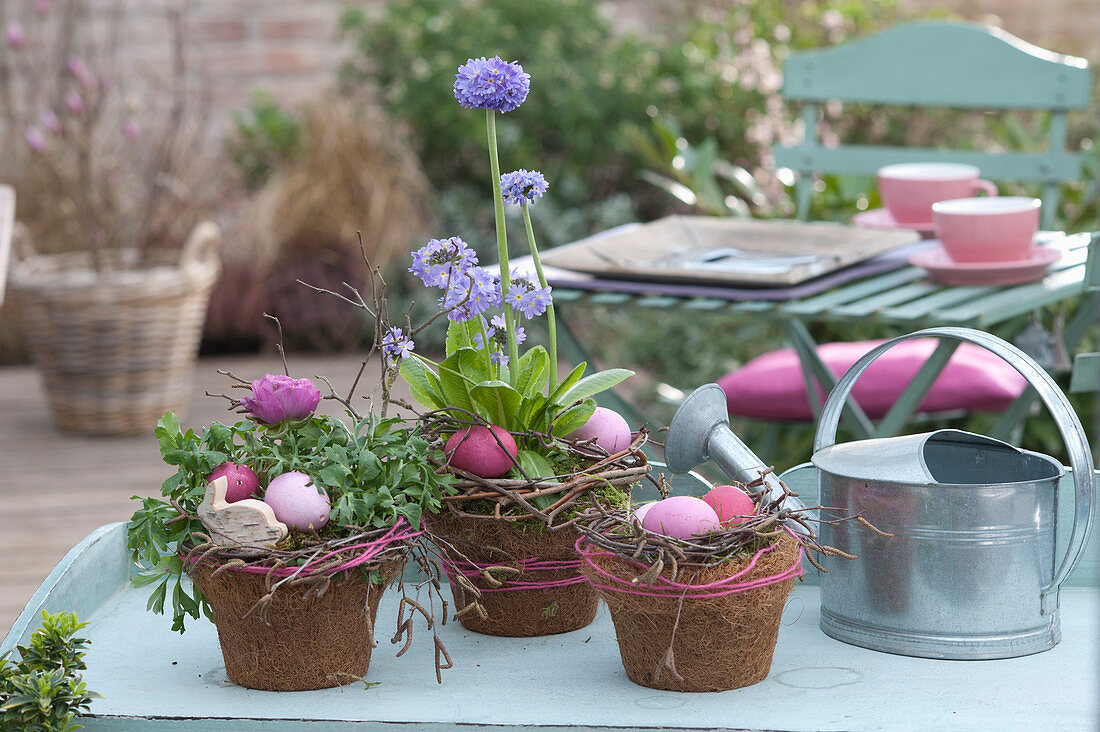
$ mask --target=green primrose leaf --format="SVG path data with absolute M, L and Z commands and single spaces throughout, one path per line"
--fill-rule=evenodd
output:
M 450 322 L 447 329 L 446 338 L 446 356 L 450 356 L 460 349 L 465 348 L 474 348 L 474 335 L 481 331 L 480 318 L 476 321 L 472 319 L 464 322 Z
M 548 397 L 549 403 L 564 403 L 563 395 L 581 379 L 587 366 L 586 362 L 581 362 L 555 387 Z
M 443 393 L 443 389 L 439 378 L 417 357 L 402 359 L 399 371 L 401 376 L 409 386 L 413 397 L 421 404 L 431 409 L 440 409 L 447 406 Z
M 517 454 L 517 461 L 528 478 L 544 478 L 553 476 L 555 473 L 554 469 L 547 459 L 538 453 L 528 450 L 519 450 Z M 516 468 L 512 468 L 512 471 L 517 473 Z M 523 477 L 517 474 L 516 477 Z
M 549 373 L 550 358 L 543 346 L 535 346 L 527 351 L 518 361 L 518 368 L 514 377 L 514 387 L 524 397 L 533 396 L 541 391 Z
M 604 391 L 632 376 L 635 372 L 625 369 L 615 368 L 594 373 L 579 380 L 560 396 L 559 403 L 564 404 L 569 404 L 575 401 L 589 397 Z
M 505 382 L 497 380 L 488 380 L 480 383 L 473 387 L 470 393 L 477 407 L 478 413 L 493 424 L 512 429 L 522 398 L 519 393 Z
M 596 403 L 589 399 L 565 409 L 554 417 L 551 433 L 557 436 L 564 436 L 583 426 L 591 417 L 595 410 Z

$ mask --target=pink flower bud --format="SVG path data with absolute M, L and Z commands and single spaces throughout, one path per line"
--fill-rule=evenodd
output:
M 18 49 L 24 46 L 26 41 L 26 36 L 23 26 L 16 20 L 11 20 L 6 27 L 6 39 L 9 46 L 14 49 Z
M 41 114 L 40 119 L 42 126 L 49 132 L 55 135 L 60 135 L 64 132 L 60 121 L 56 114 L 51 110 L 47 110 Z
M 123 122 L 122 131 L 125 138 L 134 139 L 138 137 L 140 130 L 137 121 L 134 117 L 127 117 Z
M 85 109 L 83 99 L 80 94 L 80 93 L 75 90 L 71 90 L 66 96 L 66 102 L 67 106 L 72 113 L 78 115 L 82 115 Z
M 89 89 L 93 89 L 97 87 L 97 82 L 94 76 L 83 60 L 78 56 L 71 56 L 68 61 L 68 69 L 84 88 Z
M 40 131 L 34 127 L 28 127 L 24 134 L 25 139 L 32 151 L 37 152 L 41 152 L 46 146 L 46 140 Z
M 298 421 L 308 419 L 314 412 L 321 399 L 321 393 L 310 379 L 294 379 L 288 376 L 267 374 L 262 379 L 251 382 L 253 397 L 243 397 L 241 403 L 253 419 L 262 424 L 273 425 L 289 420 Z

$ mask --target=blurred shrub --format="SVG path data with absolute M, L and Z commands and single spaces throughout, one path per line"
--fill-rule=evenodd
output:
M 245 115 L 239 112 L 234 115 L 234 131 L 226 143 L 226 150 L 241 174 L 246 186 L 252 191 L 262 187 L 279 165 L 294 158 L 300 152 L 302 135 L 302 124 L 296 116 L 286 111 L 266 92 L 256 91 L 252 97 L 250 107 Z
M 584 0 L 485 0 L 457 3 L 446 0 L 397 0 L 387 3 L 380 19 L 369 19 L 359 8 L 346 11 L 341 25 L 359 53 L 341 71 L 344 89 L 357 90 L 368 84 L 376 86 L 388 111 L 411 125 L 413 143 L 432 182 L 440 189 L 471 184 L 487 189 L 488 168 L 483 115 L 462 108 L 453 98 L 454 71 L 471 56 L 494 55 L 520 62 L 533 79 L 530 95 L 520 108 L 497 119 L 502 168 L 538 168 L 551 182 L 551 193 L 570 206 L 614 193 L 629 177 L 629 165 L 621 149 L 620 127 L 626 119 L 644 120 L 644 108 L 650 92 L 641 73 L 643 46 L 632 38 L 615 35 L 595 4 Z

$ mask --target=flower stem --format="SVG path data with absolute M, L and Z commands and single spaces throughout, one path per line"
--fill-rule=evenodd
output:
M 504 207 L 500 179 L 500 168 L 498 155 L 495 119 L 495 111 L 487 108 L 487 130 L 494 204 L 495 221 L 501 282 L 501 289 L 504 300 L 503 307 L 506 325 L 509 356 L 509 374 L 517 368 L 518 360 L 518 346 L 515 335 L 515 316 L 512 308 L 505 298 L 511 286 Z
M 555 314 L 552 300 L 547 306 L 547 320 L 549 335 L 550 364 L 548 394 L 557 386 L 557 347 Z M 522 209 L 531 254 L 539 282 L 542 288 L 548 287 L 539 256 L 529 210 L 529 204 L 524 202 Z

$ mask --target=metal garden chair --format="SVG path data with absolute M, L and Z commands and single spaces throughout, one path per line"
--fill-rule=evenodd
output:
M 998 29 L 970 23 L 922 22 L 894 27 L 879 34 L 837 47 L 793 54 L 785 63 L 784 97 L 800 103 L 807 136 L 800 145 L 775 149 L 776 165 L 794 170 L 801 176 L 796 187 L 797 217 L 808 216 L 815 176 L 824 173 L 871 176 L 883 165 L 908 162 L 959 162 L 978 166 L 985 178 L 1036 183 L 1042 188 L 1042 228 L 1051 227 L 1058 205 L 1060 184 L 1080 178 L 1081 156 L 1066 150 L 1066 112 L 1088 107 L 1091 77 L 1085 60 L 1040 49 Z M 853 145 L 822 147 L 816 132 L 821 105 L 830 100 L 861 104 L 994 110 L 1036 110 L 1050 114 L 1046 150 L 1036 152 L 994 152 Z M 893 434 L 906 423 L 958 344 L 942 341 L 877 427 L 850 400 L 848 413 L 856 434 Z M 811 383 L 815 380 L 828 392 L 837 380 L 817 355 L 815 342 L 803 323 L 795 319 L 785 325 L 786 334 L 801 356 L 809 400 L 816 416 L 819 409 Z M 1096 293 L 1090 294 L 1064 332 L 1065 344 L 1070 353 L 1097 316 Z M 1035 396 L 1027 392 L 1001 416 L 994 432 L 1006 437 L 1024 418 Z M 1055 301 L 1040 290 L 1027 290 L 1029 309 L 1036 309 Z M 906 298 L 877 294 L 877 306 L 897 311 Z M 953 295 L 947 290 L 939 307 L 951 306 Z M 1088 257 L 1095 260 L 1097 245 L 1095 237 Z M 904 321 L 906 314 L 893 312 L 894 321 Z

